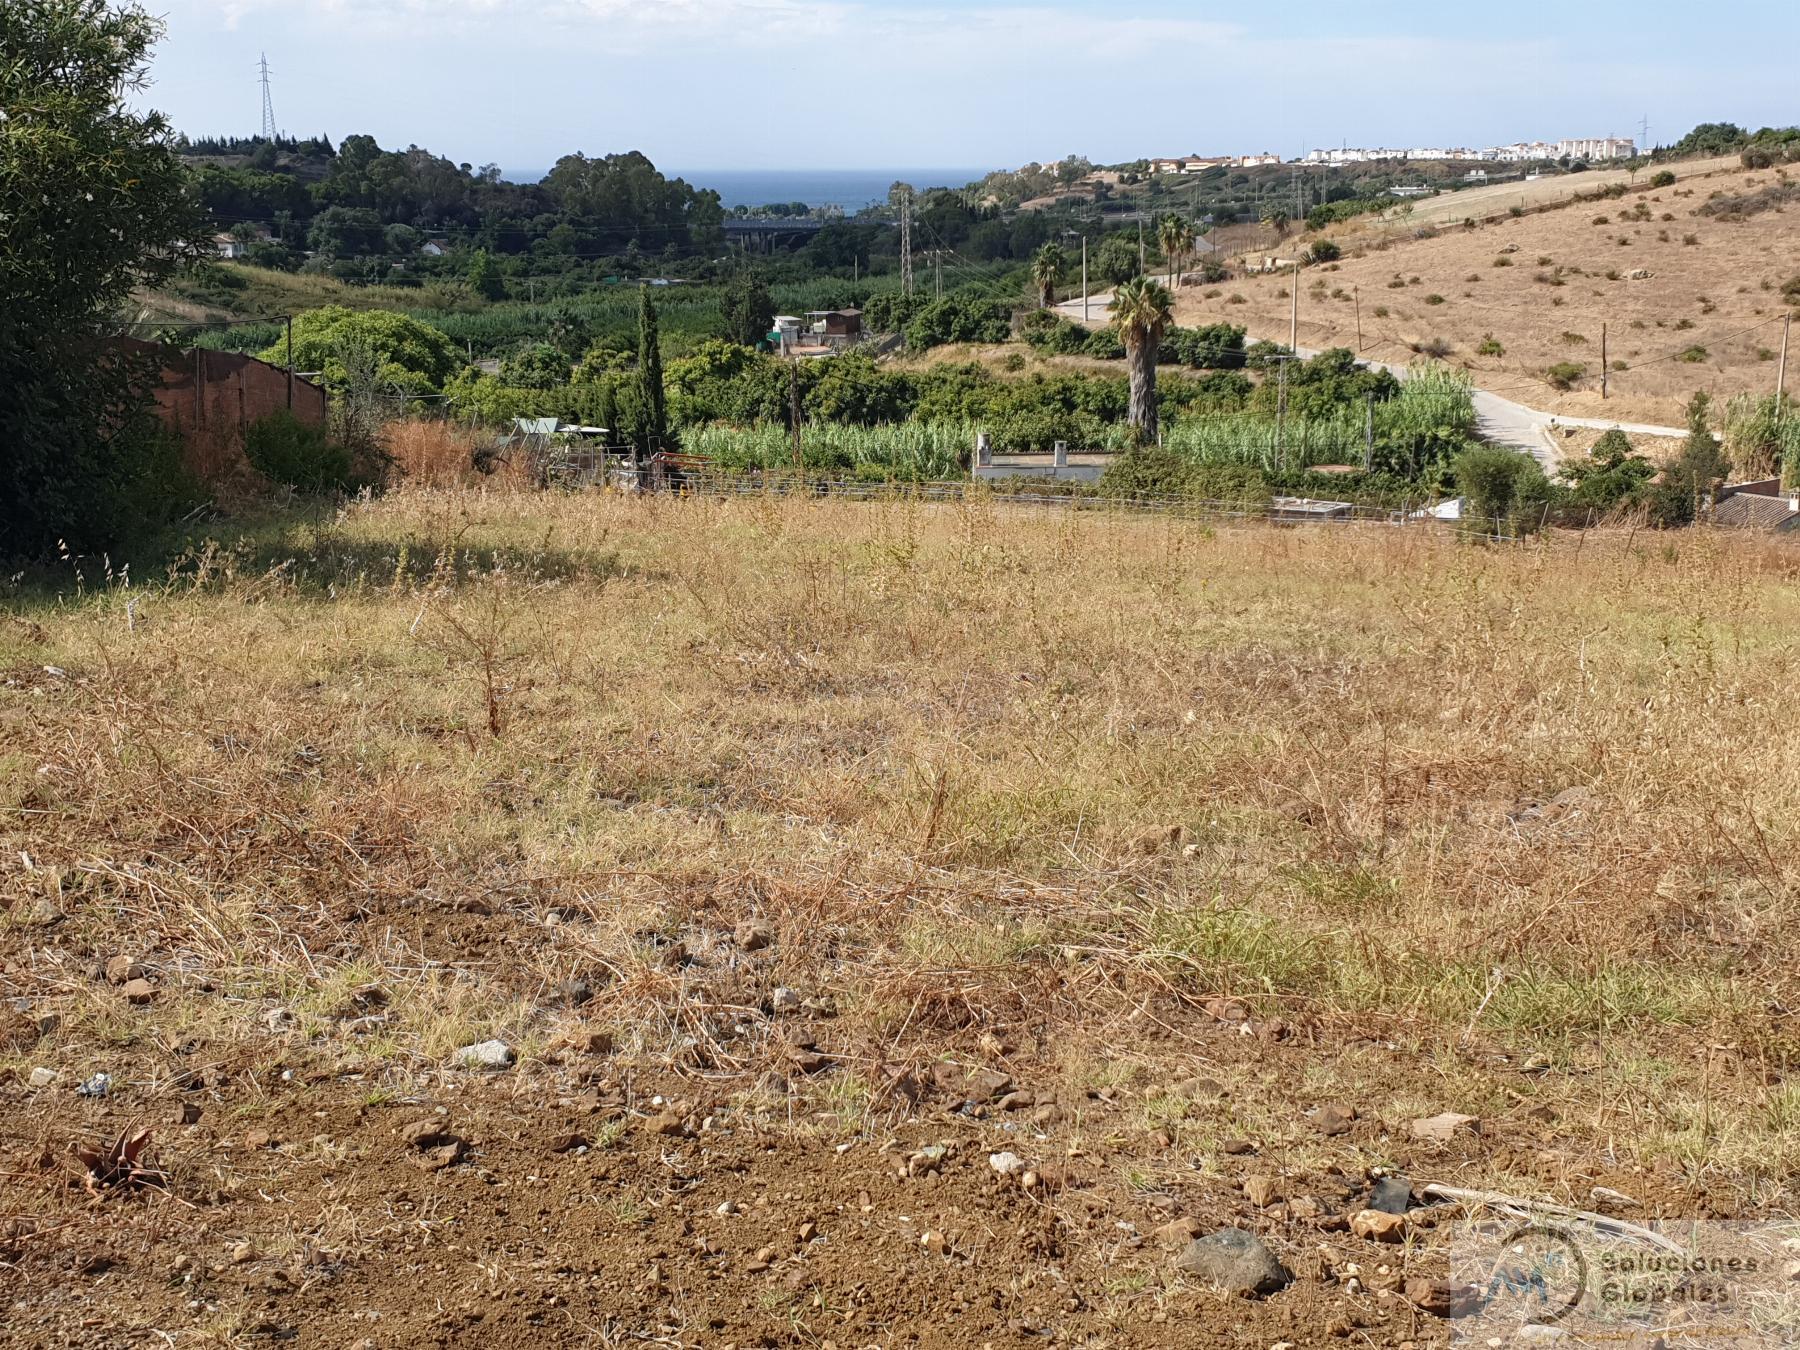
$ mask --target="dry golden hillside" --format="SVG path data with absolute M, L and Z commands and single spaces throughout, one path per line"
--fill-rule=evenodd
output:
M 1450 360 L 1473 371 L 1479 385 L 1527 403 L 1570 414 L 1615 416 L 1628 421 L 1680 424 L 1682 403 L 1697 389 L 1718 395 L 1773 391 L 1787 302 L 1781 287 L 1800 272 L 1800 187 L 1772 171 L 1678 169 L 1673 187 L 1631 189 L 1623 198 L 1579 203 L 1473 226 L 1440 227 L 1434 237 L 1394 239 L 1375 221 L 1335 234 L 1346 251 L 1342 262 L 1305 270 L 1301 277 L 1299 341 L 1303 347 L 1356 346 L 1359 301 L 1364 356 L 1401 362 L 1434 339 L 1450 344 Z M 1252 336 L 1286 339 L 1290 320 L 1291 275 L 1243 275 L 1216 287 L 1183 291 L 1178 321 L 1187 324 L 1225 319 L 1248 325 Z M 1556 389 L 1544 372 L 1562 362 L 1584 368 L 1569 390 Z M 1600 398 L 1602 325 L 1608 329 L 1609 399 Z M 1761 209 L 1721 210 L 1736 201 Z

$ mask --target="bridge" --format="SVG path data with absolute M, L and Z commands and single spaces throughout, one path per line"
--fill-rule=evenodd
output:
M 740 242 L 748 249 L 764 252 L 774 252 L 778 247 L 797 248 L 820 232 L 826 222 L 815 218 L 728 218 L 722 223 L 726 239 Z

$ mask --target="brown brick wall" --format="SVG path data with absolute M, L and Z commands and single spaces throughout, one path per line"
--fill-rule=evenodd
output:
M 296 417 L 312 426 L 324 424 L 328 407 L 326 391 L 320 386 L 296 377 L 290 383 L 287 371 L 251 357 L 197 348 L 189 351 L 128 339 L 116 340 L 123 349 L 158 357 L 161 367 L 155 398 L 162 421 L 183 440 L 188 467 L 206 481 L 218 483 L 241 479 L 252 472 L 244 455 L 244 428 L 265 415 L 291 406 Z

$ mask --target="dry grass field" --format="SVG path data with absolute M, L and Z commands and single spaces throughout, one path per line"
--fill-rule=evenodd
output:
M 1694 392 L 1772 394 L 1787 302 L 1781 288 L 1800 273 L 1800 200 L 1736 219 L 1699 212 L 1718 194 L 1739 199 L 1785 183 L 1775 172 L 1714 167 L 1679 165 L 1674 186 L 1651 190 L 1645 178 L 1624 198 L 1572 204 L 1470 228 L 1446 221 L 1428 238 L 1394 237 L 1390 221 L 1358 221 L 1333 232 L 1347 252 L 1342 262 L 1302 271 L 1299 337 L 1303 347 L 1357 346 L 1357 307 L 1360 302 L 1364 356 L 1402 364 L 1433 339 L 1449 344 L 1449 359 L 1473 372 L 1479 386 L 1535 407 L 1571 414 L 1679 427 L 1682 405 Z M 1178 321 L 1190 324 L 1226 319 L 1248 325 L 1252 336 L 1286 341 L 1290 325 L 1291 276 L 1245 276 L 1181 296 Z M 1562 362 L 1584 368 L 1569 390 L 1555 389 L 1544 373 Z M 1600 399 L 1602 324 L 1608 325 L 1609 399 Z M 1464 193 L 1435 200 L 1456 204 Z
M 1440 1205 L 1413 1211 L 1397 1247 L 1345 1230 L 1382 1174 L 1590 1207 L 1596 1185 L 1629 1195 L 1628 1214 L 1758 1216 L 1794 1205 L 1797 885 L 1800 559 L 1769 540 L 1599 532 L 1492 550 L 1423 529 L 1290 530 L 966 506 L 505 494 L 443 487 L 227 531 L 131 586 L 91 565 L 11 590 L 0 626 L 0 1166 L 12 1345 L 825 1345 L 1442 1343 L 1447 1330 L 1404 1292 L 1441 1268 Z M 1264 1301 L 1226 1297 L 1171 1264 L 1186 1236 L 1232 1224 L 1261 1234 L 1297 1279 Z M 1481 1121 L 1445 1141 L 1417 1137 L 1409 1122 L 1451 1110 Z M 151 1129 L 133 1164 L 68 1152 Z M 505 1068 L 466 1067 L 462 1048 L 493 1039 Z

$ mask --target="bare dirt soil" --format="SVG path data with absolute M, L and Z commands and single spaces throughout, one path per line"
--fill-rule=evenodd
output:
M 1299 531 L 968 505 L 659 499 L 417 488 L 325 513 L 224 526 L 154 578 L 84 561 L 10 583 L 0 629 L 0 1230 L 8 1344 L 27 1346 L 801 1346 L 1445 1344 L 1432 1293 L 1461 1204 L 1426 1202 L 1433 1181 L 1586 1208 L 1608 1187 L 1627 1216 L 1761 1216 L 1794 1206 L 1795 811 L 1795 558 L 1767 541 L 1597 532 L 1516 549 L 1469 549 L 1431 528 Z M 1191 1239 L 1234 1227 L 1256 1234 L 1292 1280 L 1262 1297 L 1240 1296 L 1181 1263 Z M 1369 1219 L 1378 1181 L 1410 1184 L 1409 1212 Z M 1414 1124 L 1448 1111 L 1468 1118 L 1438 1137 Z
M 1790 310 L 1781 288 L 1800 273 L 1800 244 L 1791 210 L 1771 209 L 1737 218 L 1699 213 L 1715 196 L 1746 197 L 1781 182 L 1775 171 L 1680 165 L 1675 186 L 1651 190 L 1644 176 L 1623 198 L 1576 203 L 1466 228 L 1454 222 L 1412 226 L 1430 237 L 1393 236 L 1390 221 L 1346 226 L 1331 234 L 1347 249 L 1343 261 L 1302 270 L 1298 338 L 1304 347 L 1357 346 L 1359 305 L 1362 356 L 1400 363 L 1441 341 L 1450 361 L 1470 371 L 1478 386 L 1529 405 L 1565 414 L 1680 426 L 1683 405 L 1694 392 L 1773 394 L 1784 321 Z M 1253 336 L 1287 341 L 1291 319 L 1292 275 L 1242 276 L 1199 290 L 1183 287 L 1176 314 L 1184 325 L 1227 320 L 1248 326 Z M 1565 363 L 1577 368 L 1567 390 L 1556 388 L 1545 372 Z M 1601 399 L 1602 325 L 1606 332 L 1607 398 Z

